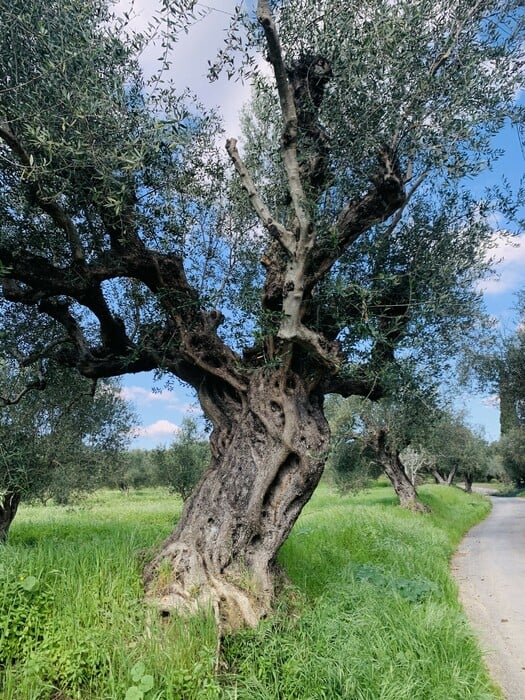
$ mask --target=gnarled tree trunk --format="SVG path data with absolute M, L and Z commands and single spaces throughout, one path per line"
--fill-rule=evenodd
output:
M 401 507 L 414 511 L 423 512 L 427 510 L 425 505 L 420 501 L 415 487 L 408 477 L 404 469 L 399 456 L 399 452 L 389 446 L 387 436 L 385 431 L 380 431 L 377 440 L 378 457 L 382 467 L 386 475 L 390 481 L 395 492 L 399 499 Z
M 208 412 L 213 412 L 215 427 L 212 437 L 212 462 L 185 508 L 178 526 L 145 571 L 147 596 L 165 611 L 211 604 L 223 627 L 231 629 L 243 625 L 255 625 L 260 618 L 269 612 L 274 592 L 274 566 L 277 552 L 321 478 L 329 442 L 329 429 L 322 411 L 322 400 L 319 394 L 310 395 L 300 379 L 279 370 L 267 371 L 263 369 L 254 373 L 247 392 L 240 399 L 221 393 L 216 385 L 202 386 L 200 397 Z
M 437 469 L 433 470 L 432 474 L 436 483 L 436 484 L 450 486 L 453 484 L 457 469 L 458 468 L 453 468 L 446 476 L 442 476 Z
M 0 543 L 6 542 L 8 537 L 9 529 L 17 512 L 21 499 L 20 493 L 8 491 L 1 497 L 0 510 Z

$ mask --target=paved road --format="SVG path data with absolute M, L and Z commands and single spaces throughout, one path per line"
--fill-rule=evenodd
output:
M 493 510 L 487 519 L 472 529 L 462 542 L 453 560 L 452 570 L 460 589 L 460 599 L 473 626 L 478 633 L 482 647 L 486 653 L 486 661 L 492 676 L 504 692 L 507 700 L 525 700 L 525 499 L 492 497 Z

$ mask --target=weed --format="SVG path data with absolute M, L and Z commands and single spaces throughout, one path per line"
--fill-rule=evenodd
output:
M 125 700 L 142 700 L 148 692 L 154 688 L 154 679 L 152 675 L 145 673 L 146 669 L 144 664 L 142 662 L 138 662 L 130 669 L 130 677 L 134 684 L 128 688 L 125 696 Z

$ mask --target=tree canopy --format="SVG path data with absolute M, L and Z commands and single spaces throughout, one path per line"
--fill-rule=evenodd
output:
M 211 424 L 211 466 L 185 508 L 178 528 L 145 572 L 151 590 L 162 561 L 173 567 L 173 582 L 160 604 L 168 609 L 188 599 L 188 591 L 251 624 L 267 610 L 272 593 L 271 566 L 278 549 L 319 480 L 326 456 L 329 433 L 322 407 L 324 394 L 381 396 L 390 364 L 432 342 L 436 328 L 445 337 L 458 298 L 466 311 L 473 296 L 468 283 L 482 271 L 480 252 L 490 240 L 491 201 L 475 201 L 461 179 L 490 165 L 497 154 L 491 139 L 507 120 L 522 121 L 515 94 L 523 87 L 523 16 L 521 0 L 432 2 L 369 0 L 365 4 L 336 0 L 258 1 L 256 16 L 247 18 L 249 48 L 240 58 L 249 67 L 254 54 L 266 58 L 270 73 L 253 68 L 256 99 L 243 146 L 228 138 L 225 154 L 217 144 L 219 123 L 157 75 L 151 82 L 142 77 L 138 60 L 150 32 L 134 34 L 125 19 L 116 19 L 105 0 L 58 0 L 52 3 L 2 0 L 0 18 L 0 70 L 6 85 L 0 92 L 0 253 L 3 297 L 10 305 L 31 307 L 54 322 L 58 340 L 38 351 L 92 379 L 154 369 L 192 385 Z M 171 28 L 185 24 L 194 2 L 163 3 L 155 24 Z M 256 583 L 251 597 L 237 585 L 247 567 Z M 224 55 L 231 56 L 235 32 Z
M 0 540 L 6 537 L 19 502 L 37 500 L 45 502 L 52 498 L 63 504 L 73 497 L 97 487 L 119 458 L 119 453 L 129 440 L 133 416 L 127 405 L 120 396 L 115 381 L 106 380 L 97 387 L 74 371 L 56 367 L 48 367 L 40 385 L 36 387 L 33 380 L 26 382 L 23 371 L 15 362 L 3 359 L 0 365 L 0 393 L 5 404 L 0 411 Z

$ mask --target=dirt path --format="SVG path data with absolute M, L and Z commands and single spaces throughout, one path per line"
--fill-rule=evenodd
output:
M 462 542 L 453 560 L 452 570 L 460 589 L 460 599 L 486 653 L 486 661 L 491 674 L 503 691 L 507 700 L 525 700 L 525 499 L 513 498 L 491 497 L 494 509 L 486 520 L 472 529 Z

